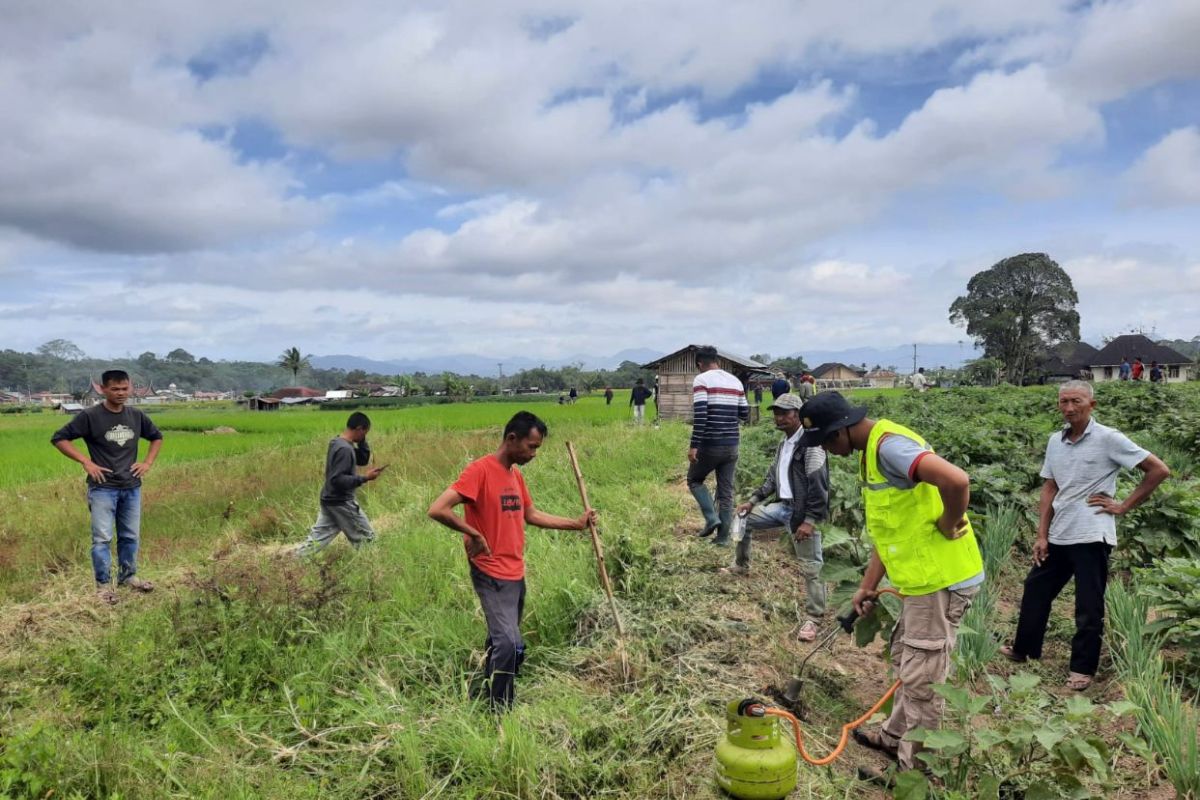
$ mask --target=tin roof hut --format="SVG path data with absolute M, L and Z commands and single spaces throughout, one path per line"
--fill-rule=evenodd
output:
M 699 371 L 696 364 L 695 355 L 700 345 L 691 344 L 679 350 L 643 365 L 642 369 L 653 370 L 657 375 L 657 388 L 656 399 L 659 417 L 666 419 L 681 419 L 690 421 L 692 416 L 692 383 Z M 765 364 L 717 348 L 719 367 L 734 375 L 747 385 L 751 376 L 757 374 L 772 375 L 771 370 Z

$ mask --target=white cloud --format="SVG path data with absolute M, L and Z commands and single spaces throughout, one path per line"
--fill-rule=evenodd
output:
M 1194 126 L 1173 131 L 1147 150 L 1126 174 L 1127 199 L 1130 204 L 1157 206 L 1200 204 L 1200 128 Z

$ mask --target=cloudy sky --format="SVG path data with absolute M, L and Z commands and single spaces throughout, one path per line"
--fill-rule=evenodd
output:
M 213 358 L 274 358 L 285 348 L 383 358 L 450 353 L 551 358 L 709 340 L 735 351 L 777 353 L 964 339 L 946 312 L 971 275 L 1016 252 L 1046 251 L 1068 271 L 1078 289 L 1085 340 L 1142 327 L 1169 338 L 1200 335 L 1200 7 L 1196 0 L 974 0 L 800 0 L 340 2 L 193 0 L 5 0 L 0 51 L 0 348 L 31 349 L 50 338 L 67 337 L 97 357 L 183 348 Z

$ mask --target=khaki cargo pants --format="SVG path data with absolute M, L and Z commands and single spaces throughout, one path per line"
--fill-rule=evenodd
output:
M 901 769 L 906 770 L 925 765 L 913 761 L 921 745 L 901 739 L 908 731 L 920 727 L 932 730 L 938 728 L 944 710 L 945 700 L 933 690 L 933 686 L 947 679 L 958 628 L 963 616 L 981 587 L 977 586 L 961 590 L 943 589 L 928 595 L 904 597 L 901 616 L 893 632 L 891 647 L 893 669 L 901 684 L 894 697 L 892 714 L 882 727 L 881 738 L 888 747 L 898 747 L 898 758 Z

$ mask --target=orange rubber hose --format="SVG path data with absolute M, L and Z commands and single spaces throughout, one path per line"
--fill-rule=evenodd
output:
M 814 758 L 807 753 L 803 743 L 801 726 L 796 717 L 786 710 L 770 707 L 765 708 L 765 714 L 788 719 L 792 724 L 798 752 L 805 761 L 813 765 L 820 766 L 827 765 L 836 759 L 844 750 L 848 742 L 851 730 L 864 723 L 880 710 L 885 703 L 890 699 L 901 684 L 897 679 L 887 691 L 870 709 L 857 719 L 842 726 L 839 742 L 832 752 L 821 758 Z
M 858 718 L 842 726 L 839 742 L 832 752 L 821 758 L 814 758 L 808 754 L 804 746 L 802 730 L 798 719 L 786 710 L 764 706 L 765 714 L 779 717 L 789 720 L 792 724 L 798 753 L 808 763 L 817 766 L 823 766 L 833 762 L 844 750 L 849 741 L 850 732 L 871 718 L 894 694 L 902 683 L 898 679 L 871 708 Z M 883 588 L 877 594 L 891 594 L 902 597 L 895 589 Z

